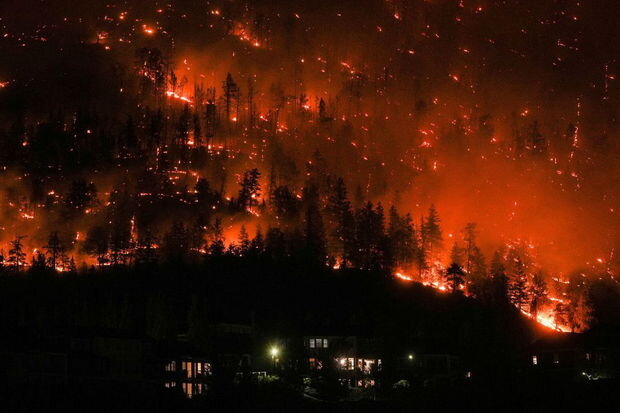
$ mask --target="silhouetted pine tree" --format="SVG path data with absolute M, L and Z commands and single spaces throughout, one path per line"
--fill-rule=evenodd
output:
M 332 190 L 332 194 L 329 196 L 326 210 L 329 222 L 329 253 L 340 260 L 341 267 L 346 267 L 350 265 L 355 254 L 355 224 L 350 202 L 348 199 L 346 186 L 342 178 L 338 178 Z
M 23 267 L 26 263 L 26 254 L 23 250 L 23 245 L 22 240 L 27 236 L 17 236 L 16 238 L 10 241 L 10 246 L 8 260 L 8 265 L 12 270 L 17 272 L 21 271 Z
M 260 195 L 261 186 L 260 185 L 260 172 L 255 168 L 245 172 L 242 180 L 238 198 L 238 204 L 240 208 L 247 210 L 251 209 L 258 205 L 258 198 Z
M 322 216 L 319 209 L 318 201 L 318 197 L 314 196 L 313 199 L 306 209 L 305 224 L 305 238 L 308 258 L 310 262 L 319 265 L 324 265 L 327 258 L 325 233 Z
M 53 231 L 49 236 L 47 245 L 43 247 L 46 251 L 49 257 L 47 259 L 47 264 L 50 268 L 55 269 L 57 268 L 58 262 L 62 255 L 64 250 L 61 244 L 59 236 L 57 231 Z
M 443 246 L 443 238 L 440 223 L 440 218 L 433 204 L 429 209 L 428 215 L 422 225 L 422 230 L 423 248 L 425 248 L 428 253 L 428 257 L 431 261 L 431 262 L 435 260 L 436 256 L 441 250 Z
M 464 285 L 465 281 L 464 276 L 465 278 L 465 273 L 462 267 L 458 263 L 452 262 L 446 271 L 446 279 L 450 286 L 453 293 L 457 293 L 462 285 Z
M 398 214 L 396 207 L 392 206 L 390 209 L 387 235 L 389 239 L 391 252 L 395 266 L 400 267 L 407 267 L 414 263 L 418 248 L 416 235 L 411 216 L 408 214 L 402 217 Z

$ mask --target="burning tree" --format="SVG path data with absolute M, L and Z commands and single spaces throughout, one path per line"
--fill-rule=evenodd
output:
M 166 83 L 166 69 L 167 65 L 161 51 L 156 48 L 142 48 L 137 50 L 136 55 L 136 66 L 138 71 L 140 92 L 143 95 L 154 95 L 159 96 L 163 95 L 164 90 Z
M 223 89 L 224 93 L 222 97 L 224 101 L 224 107 L 227 127 L 229 134 L 231 131 L 231 122 L 236 122 L 238 115 L 238 109 L 240 94 L 240 90 L 238 86 L 230 73 L 228 73 L 226 79 L 223 83 Z
M 530 312 L 535 319 L 538 315 L 538 311 L 545 303 L 548 292 L 544 274 L 540 270 L 533 276 L 531 284 L 529 288 L 529 293 L 531 298 L 530 307 Z
M 529 299 L 527 280 L 527 276 L 524 263 L 518 256 L 515 259 L 513 273 L 509 275 L 508 292 L 511 301 L 519 310 L 523 310 Z

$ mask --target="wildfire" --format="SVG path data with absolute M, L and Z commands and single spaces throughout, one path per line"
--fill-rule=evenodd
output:
M 243 42 L 245 42 L 256 48 L 262 48 L 262 43 L 254 36 L 251 33 L 242 23 L 238 23 L 233 31 L 233 35 Z
M 551 309 L 546 309 L 539 311 L 535 319 L 532 313 L 520 308 L 520 312 L 527 317 L 536 321 L 540 324 L 544 326 L 560 332 L 566 333 L 572 331 L 566 326 L 558 323 Z M 436 280 L 424 280 L 420 281 L 415 277 L 408 275 L 401 271 L 397 271 L 393 274 L 395 278 L 405 282 L 420 282 L 422 285 L 433 288 L 440 292 L 448 292 L 449 290 L 448 286 L 444 283 Z M 553 297 L 549 297 L 550 300 L 556 302 L 564 302 L 564 300 Z M 462 285 L 458 288 L 467 295 L 466 288 Z
M 152 27 L 147 25 L 143 25 L 142 28 L 143 28 L 143 32 L 148 35 L 152 35 L 156 33 L 156 29 L 155 29 Z
M 185 102 L 191 104 L 193 104 L 193 102 L 190 98 L 180 95 L 177 93 L 173 91 L 169 90 L 170 91 L 166 91 L 166 95 L 171 98 Z
M 540 324 L 557 331 L 566 333 L 572 331 L 568 327 L 558 324 L 554 316 L 550 312 L 541 313 L 537 314 L 535 320 Z M 522 309 L 521 308 L 521 313 L 531 319 L 534 319 L 534 315 Z
M 401 280 L 411 282 L 415 280 L 411 277 L 400 272 L 397 272 L 394 274 L 396 278 L 401 279 Z

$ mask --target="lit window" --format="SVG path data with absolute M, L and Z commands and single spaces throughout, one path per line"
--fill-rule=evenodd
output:
M 172 372 L 176 370 L 176 365 L 175 361 L 170 361 L 172 362 L 167 363 L 165 367 L 165 371 L 170 372 Z
M 537 356 L 535 355 L 533 356 L 532 357 L 532 365 L 537 365 L 538 363 Z
M 327 339 L 323 339 L 323 346 L 324 348 L 328 348 L 328 341 Z
M 309 341 L 309 347 L 311 348 L 315 348 L 315 339 L 311 338 Z

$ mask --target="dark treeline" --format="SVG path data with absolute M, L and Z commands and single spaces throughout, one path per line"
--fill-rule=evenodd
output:
M 414 342 L 428 350 L 449 348 L 466 359 L 467 363 L 488 374 L 501 374 L 502 366 L 515 366 L 520 348 L 527 345 L 535 331 L 534 325 L 521 317 L 513 307 L 507 304 L 492 306 L 458 295 L 442 294 L 418 284 L 403 285 L 374 271 L 349 270 L 336 272 L 325 268 L 313 268 L 301 262 L 287 264 L 277 263 L 267 257 L 223 257 L 211 258 L 205 265 L 142 267 L 105 273 L 98 272 L 60 277 L 32 271 L 27 277 L 1 277 L 2 309 L 0 323 L 6 331 L 24 330 L 43 336 L 54 332 L 89 328 L 127 331 L 157 340 L 175 340 L 178 335 L 187 334 L 191 342 L 199 346 L 207 345 L 202 336 L 205 324 L 220 322 L 254 322 L 258 336 L 257 342 L 266 348 L 270 340 L 294 336 L 310 329 L 347 332 L 387 338 L 396 358 L 406 343 Z
M 406 284 L 387 278 L 380 272 L 349 269 L 336 271 L 299 260 L 283 263 L 268 255 L 251 253 L 243 257 L 229 254 L 211 256 L 201 264 L 169 264 L 153 266 L 118 267 L 113 271 L 89 271 L 83 274 L 57 274 L 32 268 L 22 277 L 3 275 L 0 279 L 0 327 L 11 337 L 33 336 L 36 342 L 50 336 L 82 331 L 122 331 L 157 342 L 173 342 L 181 335 L 213 357 L 213 364 L 217 365 L 217 349 L 210 346 L 205 327 L 211 323 L 250 323 L 254 326 L 257 364 L 268 346 L 275 340 L 302 335 L 309 331 L 337 331 L 343 334 L 360 334 L 382 338 L 386 350 L 380 383 L 391 383 L 400 379 L 403 354 L 413 349 L 419 353 L 440 351 L 458 355 L 476 379 L 470 387 L 447 385 L 436 391 L 450 390 L 459 395 L 459 403 L 486 403 L 479 389 L 492 389 L 505 397 L 506 406 L 518 403 L 518 393 L 530 394 L 534 388 L 524 384 L 528 377 L 520 372 L 524 351 L 534 338 L 541 334 L 540 327 L 522 317 L 512 304 L 470 299 L 460 294 L 444 294 L 416 283 Z M 36 401 L 25 403 L 23 396 L 38 390 L 38 400 L 67 403 L 67 409 L 78 409 L 73 403 L 97 401 L 102 406 L 117 406 L 117 400 L 125 402 L 119 408 L 134 411 L 157 403 L 185 408 L 262 405 L 271 403 L 269 397 L 277 397 L 279 402 L 299 407 L 300 401 L 291 389 L 299 388 L 303 367 L 286 373 L 279 390 L 258 388 L 248 393 L 243 388 L 231 387 L 231 376 L 225 371 L 215 370 L 212 383 L 219 392 L 188 402 L 161 391 L 150 393 L 144 388 L 102 386 L 95 392 L 86 384 L 61 387 L 49 394 L 35 386 L 7 396 L 5 400 L 15 403 L 17 393 L 22 408 L 38 406 Z M 420 389 L 415 398 L 401 401 L 418 405 L 451 405 L 454 401 L 433 399 L 439 395 L 431 389 Z M 387 385 L 377 390 L 381 400 L 387 396 L 398 405 L 400 396 Z M 542 405 L 556 399 L 546 394 L 539 394 Z M 4 347 L 22 346 L 21 341 L 4 343 Z M 105 401 L 106 391 L 115 394 L 114 398 Z M 14 389 L 13 385 L 6 385 L 3 390 Z M 606 295 L 613 291 L 605 286 Z

